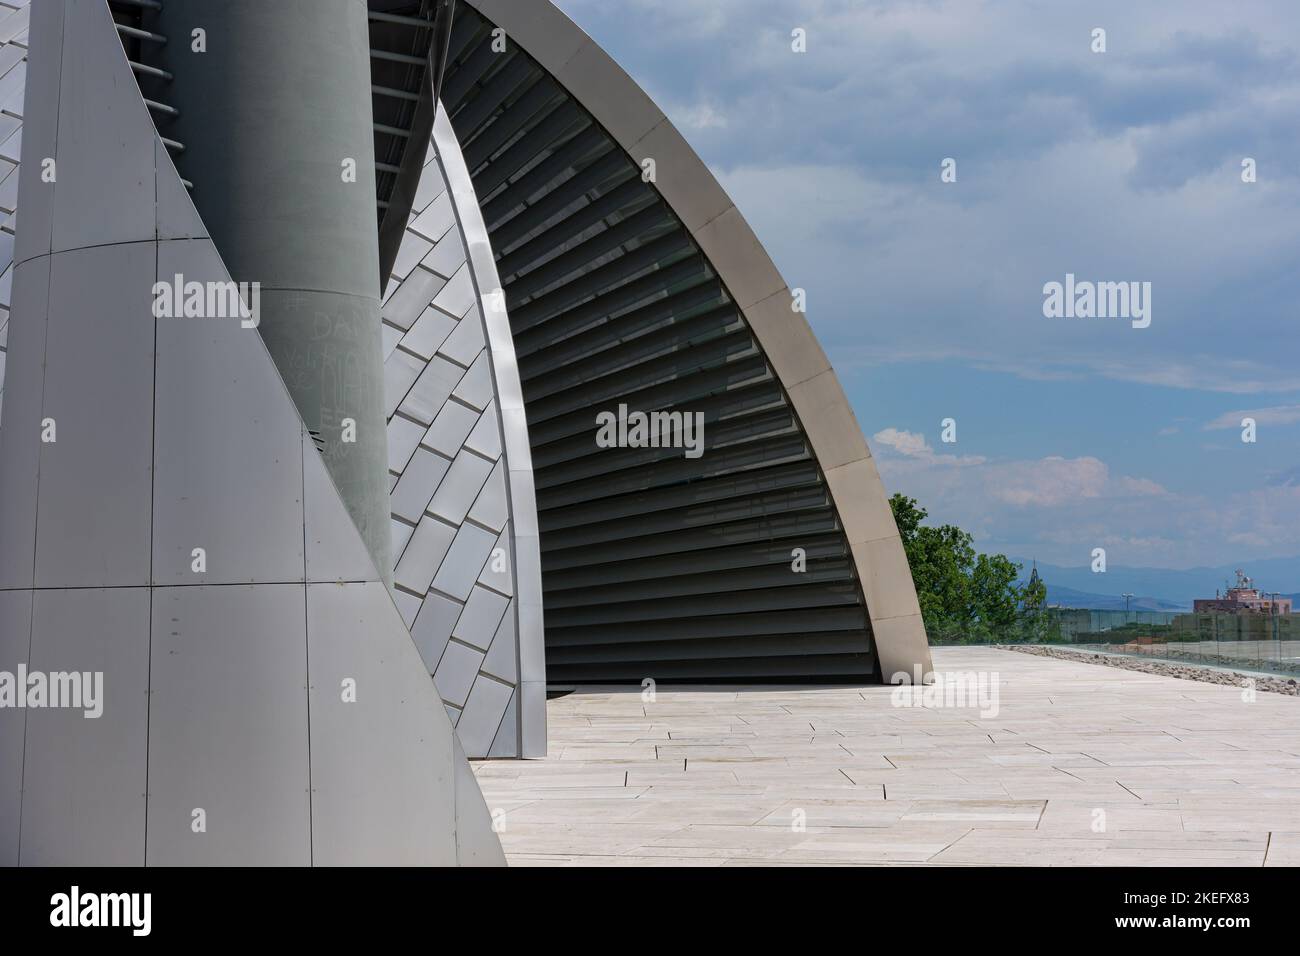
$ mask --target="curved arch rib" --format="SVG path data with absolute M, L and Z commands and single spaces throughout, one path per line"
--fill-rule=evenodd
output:
M 456 19 L 443 96 L 475 183 L 505 288 L 523 382 L 537 479 L 547 611 L 548 672 L 552 680 L 667 676 L 716 678 L 905 675 L 930 672 L 929 652 L 906 559 L 871 454 L 836 377 L 780 275 L 736 207 L 667 118 L 605 52 L 550 3 L 467 0 Z M 624 398 L 648 408 L 703 408 L 713 437 L 698 468 L 622 448 L 597 462 L 590 453 L 593 409 L 613 408 Z M 803 538 L 823 557 L 819 580 L 796 584 L 778 570 Z M 610 559 L 644 585 L 623 580 L 601 589 L 579 584 Z M 636 176 L 644 159 L 655 160 L 656 183 L 645 185 Z

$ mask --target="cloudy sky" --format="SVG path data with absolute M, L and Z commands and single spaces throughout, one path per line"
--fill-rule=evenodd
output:
M 719 177 L 792 285 L 808 289 L 809 319 L 832 359 L 872 445 L 887 487 L 917 497 L 935 518 L 973 531 L 981 548 L 1082 566 L 1095 546 L 1106 547 L 1110 564 L 1184 568 L 1300 553 L 1300 4 L 1248 2 L 1032 2 L 1028 0 L 560 0 L 559 4 L 648 90 Z M 1044 318 L 1043 285 L 1069 273 L 1081 280 L 1151 282 L 1151 325 L 1139 330 L 1127 320 Z M 1240 422 L 1247 415 L 1257 420 L 1257 442 L 1242 443 Z M 957 420 L 957 443 L 940 441 L 944 418 Z M 806 29 L 807 53 L 790 50 L 794 28 Z M 943 159 L 956 160 L 956 183 L 940 182 Z M 1106 52 L 1092 52 L 1094 28 L 1105 29 Z M 1244 158 L 1254 159 L 1257 182 L 1242 182 Z

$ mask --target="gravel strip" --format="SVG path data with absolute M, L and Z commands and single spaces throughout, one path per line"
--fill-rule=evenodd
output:
M 1146 673 L 1223 685 L 1242 687 L 1245 680 L 1253 680 L 1256 689 L 1291 696 L 1300 696 L 1300 687 L 1295 679 L 1279 678 L 1219 670 L 1170 662 L 1145 660 L 1130 657 L 1036 645 L 993 644 L 996 648 L 1051 658 L 1098 664 Z

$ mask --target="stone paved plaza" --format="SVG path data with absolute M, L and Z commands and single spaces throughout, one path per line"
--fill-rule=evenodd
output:
M 511 865 L 807 865 L 811 864 L 1062 865 L 1300 865 L 1300 700 L 1261 692 L 1249 703 L 1238 689 L 986 648 L 936 648 L 936 671 L 997 674 L 998 712 L 988 717 L 989 707 L 894 707 L 892 687 L 661 687 L 653 704 L 643 702 L 640 688 L 585 687 L 548 703 L 550 754 L 545 761 L 483 761 L 474 765 L 490 809 L 505 812 L 502 840 Z

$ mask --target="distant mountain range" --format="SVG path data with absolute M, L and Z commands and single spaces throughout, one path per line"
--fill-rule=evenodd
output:
M 1113 595 L 1093 593 L 1047 584 L 1047 605 L 1069 608 L 1084 608 L 1098 610 L 1126 610 L 1124 598 Z M 1185 606 L 1159 598 L 1149 597 L 1134 597 L 1129 602 L 1127 610 L 1158 611 L 1181 611 L 1190 610 L 1190 606 Z
M 1093 573 L 1089 566 L 1067 567 L 1037 562 L 1039 574 L 1048 587 L 1048 603 L 1069 607 L 1084 607 L 1098 609 L 1123 609 L 1125 605 L 1122 595 L 1127 592 L 1134 595 L 1129 604 L 1130 609 L 1155 610 L 1188 610 L 1196 598 L 1213 598 L 1217 589 L 1222 590 L 1235 579 L 1235 569 L 1242 568 L 1261 591 L 1277 591 L 1300 604 L 1300 556 L 1246 561 L 1215 567 L 1204 567 L 1181 570 L 1110 565 L 1105 573 Z M 1022 580 L 1027 580 L 1032 563 L 1029 559 L 1011 558 L 1023 565 Z

